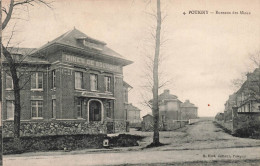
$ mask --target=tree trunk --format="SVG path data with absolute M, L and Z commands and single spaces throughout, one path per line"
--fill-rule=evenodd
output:
M 158 91 L 159 86 L 158 73 L 159 56 L 160 52 L 160 41 L 161 23 L 161 13 L 160 4 L 160 0 L 157 0 L 157 21 L 156 36 L 155 54 L 154 58 L 153 75 L 153 107 L 154 125 L 154 126 L 153 145 L 158 145 L 160 144 L 159 139 L 159 110 Z
M 20 147 L 20 114 L 21 110 L 20 99 L 20 94 L 19 79 L 17 75 L 17 72 L 14 60 L 11 55 L 6 48 L 2 46 L 3 52 L 3 54 L 6 59 L 8 63 L 8 65 L 10 69 L 11 76 L 13 80 L 14 98 L 15 107 L 14 114 L 14 139 L 16 144 L 17 144 L 16 146 L 19 151 Z

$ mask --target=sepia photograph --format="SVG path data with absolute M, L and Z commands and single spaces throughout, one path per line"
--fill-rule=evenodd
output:
M 260 0 L 245 1 L 241 0 L 73 0 L 0 0 L 1 12 L 0 53 L 1 51 L 0 110 L 1 152 L 0 165 L 7 166 L 138 166 L 222 166 L 260 166 Z

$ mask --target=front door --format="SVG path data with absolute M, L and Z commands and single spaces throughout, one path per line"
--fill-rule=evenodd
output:
M 92 121 L 101 121 L 101 103 L 98 101 L 91 101 L 89 105 L 89 120 Z

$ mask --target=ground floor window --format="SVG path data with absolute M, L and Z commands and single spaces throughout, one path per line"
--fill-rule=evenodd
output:
M 82 118 L 82 99 L 81 98 L 77 98 L 76 104 L 77 110 L 77 118 Z
M 106 105 L 106 114 L 108 118 L 112 118 L 112 102 L 107 102 Z
M 8 101 L 6 102 L 7 104 L 7 119 L 14 119 L 14 101 Z
M 43 101 L 31 101 L 31 108 L 32 118 L 42 117 L 43 103 Z
M 90 101 L 89 106 L 89 121 L 101 121 L 101 103 L 98 101 Z
M 56 99 L 53 99 L 52 102 L 52 118 L 56 118 Z

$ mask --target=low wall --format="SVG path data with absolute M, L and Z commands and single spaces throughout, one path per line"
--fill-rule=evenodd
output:
M 141 122 L 139 123 L 131 123 L 129 124 L 131 128 L 141 128 Z
M 257 135 L 255 136 L 260 136 L 260 113 L 258 112 L 238 112 L 240 113 L 236 113 L 232 120 L 233 121 L 228 121 L 224 122 L 224 120 L 220 121 L 217 120 L 216 122 L 226 129 L 230 131 L 231 131 L 231 133 L 240 137 L 247 137 Z
M 61 121 L 57 120 L 55 121 L 49 121 L 31 122 L 33 121 L 27 122 L 21 122 L 20 129 L 20 136 L 38 136 L 57 135 L 66 135 L 87 134 L 106 134 L 107 132 L 106 122 L 90 122 L 75 120 L 63 120 Z M 3 137 L 13 137 L 13 121 L 6 121 L 4 122 L 3 123 Z
M 183 127 L 188 124 L 188 121 L 174 121 L 176 122 L 168 123 L 163 123 L 160 129 L 160 130 L 169 131 L 175 130 L 179 128 Z
M 115 133 L 119 133 L 126 132 L 127 124 L 127 122 L 122 120 L 115 120 L 114 123 L 115 127 L 114 125 Z
M 108 121 L 107 122 L 107 134 L 116 133 L 121 133 L 128 132 L 129 130 L 129 122 L 122 120 L 110 120 Z
M 188 125 L 189 123 L 189 125 L 199 122 L 199 119 L 189 119 Z
M 14 138 L 3 138 L 3 153 L 6 154 L 11 154 L 25 152 L 47 151 L 56 150 L 65 150 L 65 148 L 70 151 L 71 150 L 79 149 L 92 148 L 102 148 L 103 144 L 103 141 L 106 136 L 105 134 L 94 134 L 88 135 L 81 134 L 79 135 L 61 135 L 43 136 L 39 136 L 21 137 L 20 141 L 21 141 L 20 149 L 17 148 L 17 144 L 14 142 Z
M 225 120 L 219 121 L 217 120 L 216 122 L 223 127 L 231 132 L 233 132 L 233 122 L 232 121 L 226 122 L 223 121 Z
M 169 123 L 164 123 L 160 122 L 159 125 L 159 130 L 162 131 L 172 131 L 177 129 L 183 127 L 188 124 L 188 121 L 177 121 Z M 142 122 L 142 131 L 153 131 L 153 122 Z

